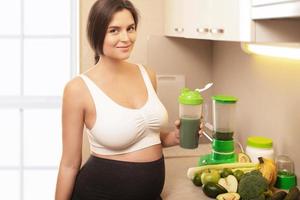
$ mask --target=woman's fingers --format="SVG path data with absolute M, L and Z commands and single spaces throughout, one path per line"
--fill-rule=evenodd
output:
M 204 126 L 205 126 L 203 121 L 201 121 L 200 126 L 199 132 L 200 138 L 203 134 L 202 135 L 204 128 Z
M 180 120 L 178 118 L 177 121 L 176 119 L 174 123 L 177 128 L 181 127 L 180 126 Z

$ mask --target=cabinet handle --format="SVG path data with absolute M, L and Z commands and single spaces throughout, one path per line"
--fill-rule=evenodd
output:
M 184 28 L 175 28 L 173 29 L 177 32 L 181 32 L 179 33 L 184 32 Z
M 198 28 L 195 30 L 199 33 L 208 33 L 209 31 L 209 29 L 207 28 Z
M 216 34 L 223 34 L 225 32 L 224 29 L 214 28 L 213 27 L 210 31 L 211 33 Z

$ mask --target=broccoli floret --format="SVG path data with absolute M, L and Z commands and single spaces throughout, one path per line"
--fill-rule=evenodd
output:
M 263 177 L 260 171 L 256 170 L 255 170 L 244 175 L 241 179 L 239 183 L 238 189 L 238 193 L 240 194 L 242 200 L 265 200 L 264 192 L 268 190 L 268 184 L 267 180 Z
M 260 196 L 253 199 L 250 200 L 265 200 L 265 198 L 264 194 L 261 194 Z

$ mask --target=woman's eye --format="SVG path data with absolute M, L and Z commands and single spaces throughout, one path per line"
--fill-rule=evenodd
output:
M 129 26 L 128 31 L 131 32 L 135 31 L 135 27 L 133 26 L 131 27 L 130 28 Z
M 112 33 L 117 33 L 117 30 L 115 29 L 111 29 L 107 32 Z

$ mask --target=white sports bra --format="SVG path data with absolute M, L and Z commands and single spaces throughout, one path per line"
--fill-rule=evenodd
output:
M 168 120 L 168 115 L 166 110 L 160 101 L 154 89 L 147 73 L 143 66 L 138 65 L 147 89 L 148 98 L 145 104 L 140 109 L 133 109 L 122 106 L 114 101 L 101 90 L 88 76 L 82 74 L 79 76 L 83 79 L 89 90 L 94 102 L 96 111 L 96 118 L 95 123 L 92 128 L 88 132 L 88 137 L 90 145 L 90 151 L 98 154 L 107 155 L 112 155 L 128 153 L 161 143 L 160 138 L 160 128 L 166 124 Z

